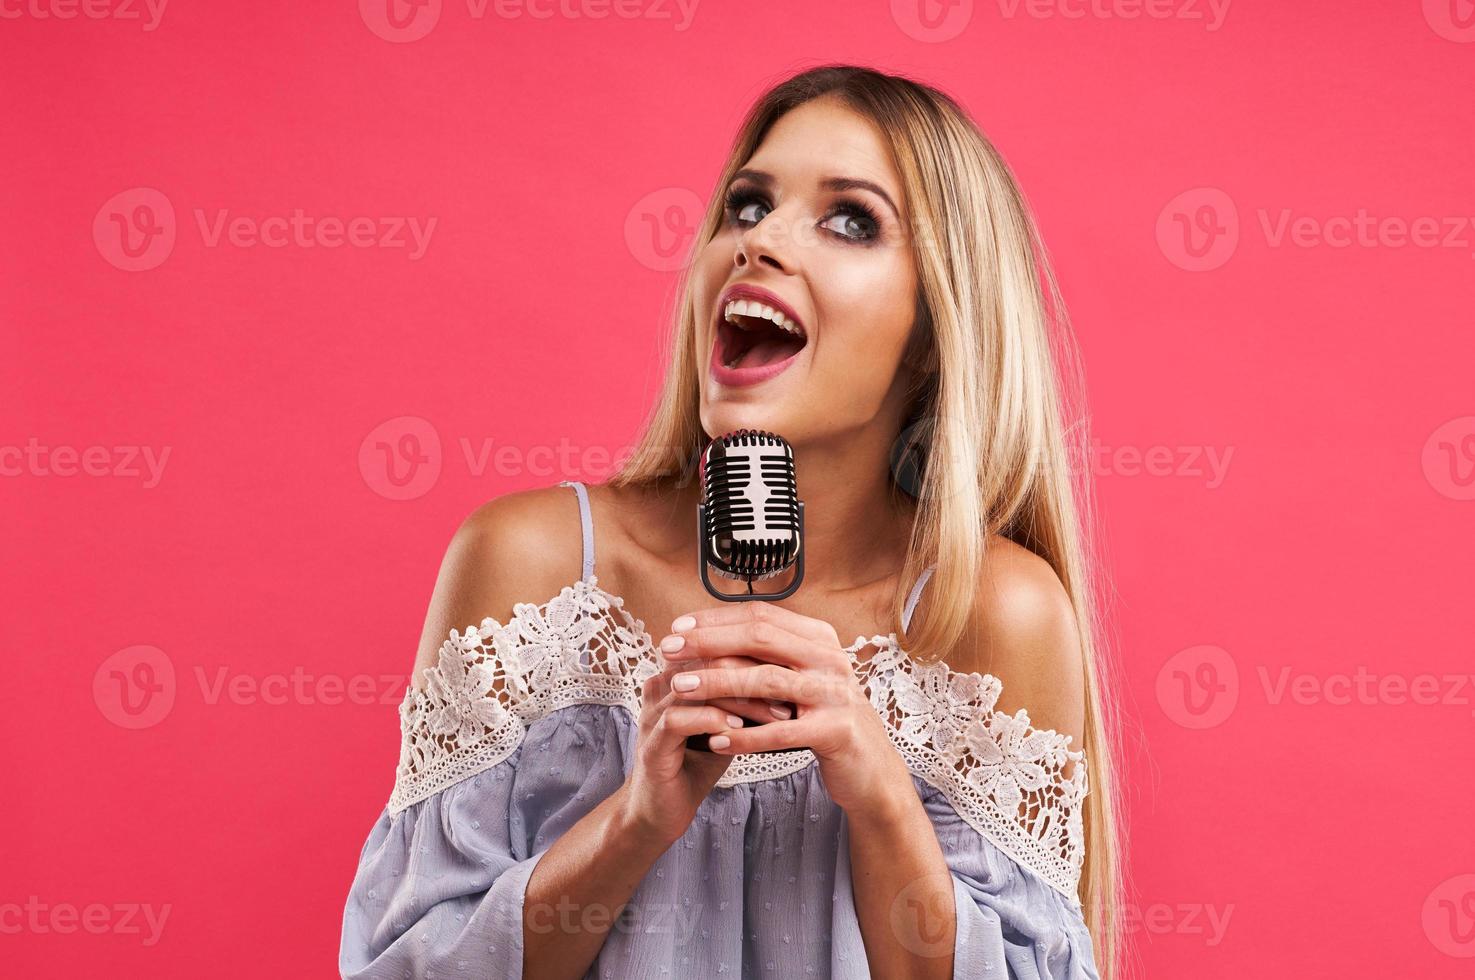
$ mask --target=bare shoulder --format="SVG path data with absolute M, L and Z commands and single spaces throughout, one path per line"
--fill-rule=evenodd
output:
M 504 494 L 483 504 L 467 516 L 452 534 L 440 567 L 428 609 L 414 668 L 415 685 L 422 686 L 421 670 L 437 662 L 441 645 L 452 629 L 463 630 L 489 616 L 505 623 L 511 618 L 515 603 L 543 603 L 579 578 L 582 571 L 582 537 L 577 498 L 572 488 L 555 485 Z
M 1050 564 L 1034 552 L 1001 536 L 990 539 L 976 597 L 975 616 L 966 639 L 948 663 L 953 669 L 994 674 L 1003 685 L 996 709 L 1011 715 L 1024 707 L 1034 727 L 1072 736 L 1071 748 L 1081 749 L 1085 722 L 1085 670 L 1080 632 L 1068 592 Z

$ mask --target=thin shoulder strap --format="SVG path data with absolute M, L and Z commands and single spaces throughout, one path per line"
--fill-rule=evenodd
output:
M 581 481 L 562 481 L 559 486 L 572 486 L 576 492 L 579 504 L 582 532 L 583 558 L 582 579 L 588 581 L 593 575 L 595 557 L 594 552 L 593 529 L 587 490 Z
M 914 585 L 904 607 L 902 619 L 904 633 L 909 629 L 910 621 L 916 605 L 921 595 L 923 588 L 937 566 L 933 564 L 925 568 Z

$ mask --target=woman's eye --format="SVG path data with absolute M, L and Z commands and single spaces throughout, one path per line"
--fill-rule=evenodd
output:
M 836 233 L 844 237 L 859 240 L 866 240 L 874 237 L 877 232 L 876 222 L 867 216 L 846 211 L 840 211 L 822 223 L 822 227 L 828 227 Z
M 755 224 L 768 214 L 768 209 L 760 202 L 755 201 L 742 205 L 736 212 L 736 220 L 742 223 Z

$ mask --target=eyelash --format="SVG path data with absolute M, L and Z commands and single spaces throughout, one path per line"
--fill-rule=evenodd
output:
M 853 199 L 845 199 L 840 201 L 830 215 L 826 219 L 842 214 L 868 221 L 875 230 L 870 235 L 863 237 L 850 236 L 834 232 L 840 238 L 851 243 L 864 243 L 875 239 L 880 233 L 881 221 L 876 211 L 862 201 Z M 769 206 L 766 196 L 755 190 L 742 187 L 733 187 L 726 193 L 724 201 L 725 213 L 730 221 L 736 222 L 738 213 L 749 203 L 759 203 Z

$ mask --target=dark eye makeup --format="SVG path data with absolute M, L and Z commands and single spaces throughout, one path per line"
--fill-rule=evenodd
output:
M 843 216 L 847 218 L 846 227 L 859 226 L 857 231 L 851 233 L 829 229 L 840 239 L 855 243 L 865 243 L 875 239 L 879 235 L 881 223 L 877 212 L 863 201 L 855 198 L 846 198 L 839 200 L 821 224 L 826 224 L 836 217 Z M 755 205 L 771 210 L 766 194 L 753 188 L 738 184 L 729 188 L 724 198 L 724 209 L 727 220 L 731 223 L 745 225 L 755 224 L 763 218 L 743 217 L 749 205 Z

